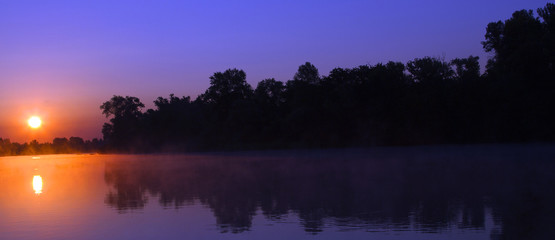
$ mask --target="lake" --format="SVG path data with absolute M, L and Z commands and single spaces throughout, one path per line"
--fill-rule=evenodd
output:
M 555 234 L 555 145 L 478 145 L 474 146 L 386 147 L 367 149 L 238 152 L 167 155 L 57 155 L 0 157 L 0 239 L 552 239 Z

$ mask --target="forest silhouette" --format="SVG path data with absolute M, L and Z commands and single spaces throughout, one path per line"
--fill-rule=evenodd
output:
M 103 139 L 90 141 L 75 148 L 57 147 L 55 142 L 38 144 L 36 140 L 28 144 L 11 143 L 8 139 L 0 139 L 0 155 L 78 152 L 88 151 L 121 152 L 206 151 L 244 149 L 358 147 L 394 145 L 451 144 L 521 142 L 542 142 L 555 140 L 555 4 L 548 3 L 542 8 L 537 9 L 537 17 L 532 10 L 515 11 L 508 20 L 489 23 L 482 44 L 485 51 L 493 55 L 482 74 L 478 57 L 457 58 L 450 61 L 434 57 L 417 58 L 406 63 L 392 62 L 348 68 L 335 68 L 326 76 L 322 76 L 314 65 L 308 62 L 300 66 L 292 79 L 284 83 L 271 78 L 260 81 L 254 89 L 246 81 L 246 72 L 238 69 L 230 69 L 210 75 L 210 87 L 195 99 L 170 94 L 168 98 L 159 97 L 154 101 L 155 109 L 142 110 L 146 106 L 136 97 L 115 95 L 99 107 L 109 120 L 102 128 Z
M 53 154 L 87 153 L 96 152 L 100 150 L 104 144 L 102 139 L 83 140 L 81 137 L 70 137 L 69 139 L 64 137 L 65 138 L 54 138 L 52 142 L 39 143 L 36 139 L 30 142 L 21 144 L 16 142 L 12 142 L 8 139 L 4 139 L 0 138 L 0 156 L 21 155 Z
M 555 137 L 555 71 L 555 4 L 550 3 L 537 10 L 538 17 L 530 10 L 515 11 L 510 19 L 487 24 L 483 48 L 494 55 L 488 62 L 485 71 L 482 75 L 477 57 L 457 58 L 450 61 L 432 57 L 417 58 L 407 63 L 392 62 L 348 68 L 335 68 L 326 76 L 321 76 L 316 67 L 308 62 L 300 66 L 292 79 L 284 83 L 271 78 L 260 81 L 254 90 L 247 82 L 244 70 L 232 69 L 214 73 L 210 78 L 210 87 L 195 99 L 170 94 L 169 98 L 159 97 L 154 101 L 155 109 L 142 110 L 145 106 L 138 98 L 131 96 L 114 96 L 100 107 L 104 115 L 110 119 L 102 128 L 106 151 L 137 152 L 283 148 L 318 148 L 359 146 L 481 143 L 554 141 Z

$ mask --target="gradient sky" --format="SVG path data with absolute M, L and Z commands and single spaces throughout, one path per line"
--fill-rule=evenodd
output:
M 245 69 L 248 82 L 255 87 L 260 80 L 272 77 L 283 82 L 291 79 L 299 65 L 310 60 L 324 76 L 335 67 L 353 67 L 392 60 L 404 62 L 420 57 L 429 56 L 450 59 L 472 55 L 480 56 L 483 67 L 489 55 L 484 52 L 480 43 L 484 39 L 485 27 L 489 22 L 508 19 L 515 10 L 541 8 L 549 1 L 529 0 L 371 0 L 366 1 L 344 0 L 184 1 L 74 1 L 52 1 L 0 0 L 0 137 L 20 142 L 37 139 L 41 142 L 50 141 L 55 137 L 81 136 L 86 139 L 101 137 L 101 126 L 105 120 L 98 107 L 113 95 L 129 95 L 138 97 L 149 107 L 153 106 L 152 101 L 159 96 L 167 97 L 170 93 L 195 97 L 209 87 L 209 77 L 215 72 L 233 68 Z M 31 130 L 25 123 L 30 115 L 40 115 L 45 123 L 40 130 Z

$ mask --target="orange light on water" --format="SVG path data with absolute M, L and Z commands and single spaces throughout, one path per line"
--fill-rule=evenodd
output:
M 42 122 L 42 121 L 39 117 L 35 116 L 32 116 L 32 117 L 28 119 L 28 125 L 32 128 L 39 128 L 41 126 Z
M 33 188 L 36 194 L 38 195 L 42 193 L 43 185 L 42 177 L 39 175 L 35 175 L 33 178 Z

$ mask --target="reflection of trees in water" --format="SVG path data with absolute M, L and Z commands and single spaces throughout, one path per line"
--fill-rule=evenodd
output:
M 240 232 L 251 228 L 252 219 L 258 209 L 270 220 L 279 220 L 292 212 L 297 214 L 306 232 L 321 232 L 326 222 L 339 227 L 377 228 L 396 229 L 414 227 L 423 231 L 435 232 L 450 228 L 485 229 L 485 208 L 491 208 L 494 220 L 503 225 L 504 236 L 494 232 L 491 237 L 515 236 L 524 237 L 553 232 L 547 228 L 540 228 L 546 223 L 553 223 L 549 218 L 555 216 L 549 203 L 554 200 L 553 193 L 545 191 L 554 180 L 550 173 L 553 168 L 553 164 L 536 159 L 534 163 L 542 164 L 541 170 L 523 161 L 498 158 L 482 158 L 478 156 L 448 157 L 438 155 L 433 157 L 402 160 L 394 157 L 369 160 L 359 159 L 329 158 L 207 157 L 192 159 L 117 161 L 107 163 L 105 177 L 107 184 L 114 188 L 106 195 L 106 204 L 121 210 L 143 208 L 147 200 L 147 193 L 158 196 L 161 206 L 177 208 L 198 201 L 212 210 L 222 231 Z
M 132 209 L 143 208 L 147 201 L 147 197 L 145 194 L 145 190 L 144 186 L 133 181 L 129 175 L 130 173 L 122 169 L 118 169 L 112 172 L 106 171 L 105 175 L 105 179 L 106 183 L 113 186 L 114 191 L 110 190 L 107 194 L 105 199 L 105 203 L 111 206 L 116 207 L 121 213 L 128 209 Z

